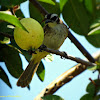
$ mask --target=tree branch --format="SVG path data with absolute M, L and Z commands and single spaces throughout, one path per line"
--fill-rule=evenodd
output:
M 42 46 L 38 49 L 46 51 L 53 54 L 60 55 L 60 56 L 65 58 L 68 59 L 75 61 L 78 63 L 80 63 L 84 65 L 91 66 L 93 66 L 97 64 L 93 63 L 83 60 L 80 58 L 67 55 L 67 53 L 66 52 L 62 52 L 58 50 L 55 50 L 45 47 Z M 1 36 L 2 34 L 2 36 L 10 38 L 10 39 L 14 39 L 13 35 L 12 35 L 5 33 L 0 33 Z M 33 52 L 35 51 L 31 52 L 31 53 L 35 53 Z
M 67 53 L 66 52 L 62 52 L 58 50 L 54 50 L 46 47 L 41 46 L 39 49 L 41 50 L 39 51 L 43 50 L 53 54 L 60 55 L 60 56 L 65 58 L 68 59 L 75 61 L 78 63 L 80 63 L 84 65 L 91 66 L 93 66 L 97 64 L 93 63 L 83 60 L 80 58 L 67 55 Z
M 53 94 L 55 92 L 61 87 L 72 80 L 73 79 L 78 75 L 86 70 L 87 66 L 79 64 L 77 64 L 77 65 L 70 69 L 65 72 L 56 79 L 45 88 L 34 100 L 42 100 L 41 97 L 42 97 L 49 94 Z M 99 51 L 95 53 L 93 57 L 94 57 L 96 61 L 100 58 L 100 51 Z
M 69 30 L 69 34 L 68 37 L 76 46 L 82 53 L 89 61 L 94 63 L 95 61 L 95 60 L 89 53 L 81 44 L 73 35 Z M 28 0 L 43 14 L 44 15 L 49 13 L 43 8 L 39 2 L 36 1 L 38 0 Z
M 49 13 L 41 6 L 41 4 L 36 0 L 29 0 L 41 13 L 45 16 L 47 14 Z
M 94 63 L 95 61 L 95 60 L 90 54 L 82 45 L 74 36 L 69 30 L 68 38 L 75 44 L 75 45 L 82 53 L 89 61 Z

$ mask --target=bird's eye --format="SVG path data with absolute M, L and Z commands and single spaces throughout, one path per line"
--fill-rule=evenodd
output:
M 57 16 L 55 16 L 51 18 L 51 20 L 56 21 L 57 20 Z

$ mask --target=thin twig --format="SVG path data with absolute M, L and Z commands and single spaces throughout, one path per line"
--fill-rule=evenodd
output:
M 53 94 L 55 92 L 61 87 L 72 80 L 73 79 L 78 75 L 86 70 L 87 66 L 79 64 L 77 64 L 77 65 L 70 69 L 65 72 L 58 77 L 56 78 L 58 79 L 56 79 L 51 83 L 38 95 L 37 96 L 34 100 L 42 100 L 41 97 L 42 97 L 49 94 Z M 100 51 L 99 51 L 95 53 L 93 57 L 96 59 L 94 60 L 98 60 L 100 57 Z
M 84 65 L 91 66 L 97 65 L 94 63 L 92 63 L 84 60 L 80 58 L 67 55 L 67 53 L 66 52 L 62 52 L 58 50 L 54 50 L 46 47 L 42 47 L 42 46 L 38 49 L 46 51 L 50 53 L 57 54 L 55 55 L 60 55 L 60 56 L 65 58 L 68 59 L 75 61 L 78 63 L 80 63 Z
M 76 46 L 83 54 L 89 61 L 94 63 L 95 61 L 95 60 L 90 54 L 81 44 L 73 35 L 69 30 L 69 34 L 68 37 Z M 40 12 L 44 15 L 48 14 L 48 11 L 47 13 L 46 9 L 43 8 L 39 2 L 36 1 L 38 0 L 29 0 Z
M 96 88 L 96 84 L 95 81 L 90 78 L 89 79 Z
M 49 13 L 43 8 L 39 2 L 36 1 L 38 0 L 29 0 L 41 13 L 45 16 L 47 14 Z
M 0 36 L 1 35 L 5 37 L 7 37 L 11 39 L 12 37 L 14 39 L 13 35 L 7 34 L 9 33 L 4 33 L 0 32 Z

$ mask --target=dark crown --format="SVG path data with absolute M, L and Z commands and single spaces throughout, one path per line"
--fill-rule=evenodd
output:
M 57 14 L 47 14 L 46 16 L 45 14 L 45 19 L 48 19 L 52 21 L 50 22 L 55 22 L 59 23 L 60 21 L 60 20 Z

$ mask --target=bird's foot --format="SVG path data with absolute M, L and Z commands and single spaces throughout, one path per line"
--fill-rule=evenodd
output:
M 47 48 L 44 44 L 42 45 L 38 48 L 41 53 L 43 49 L 44 50 L 46 48 Z

